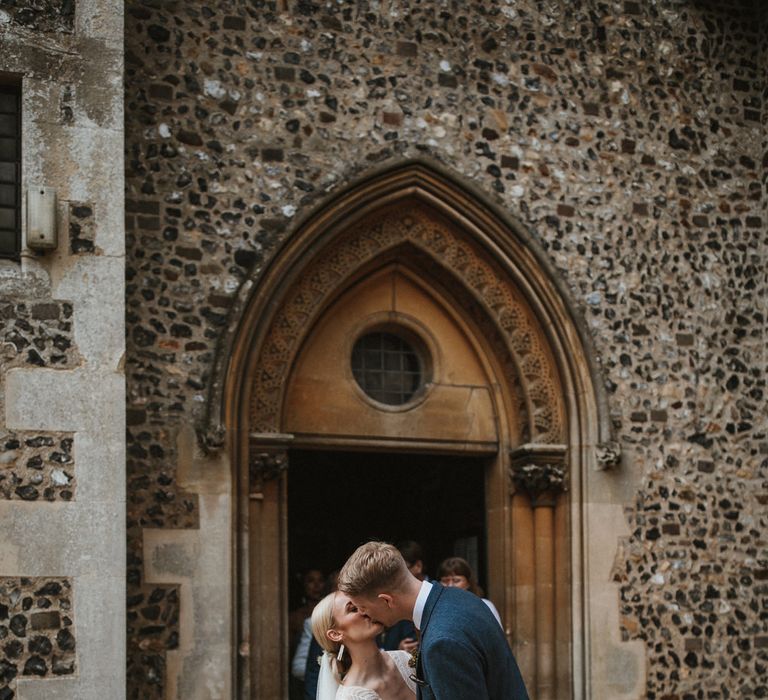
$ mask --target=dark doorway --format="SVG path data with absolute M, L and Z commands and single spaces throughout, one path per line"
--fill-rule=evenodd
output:
M 452 555 L 465 556 L 476 568 L 480 585 L 486 588 L 485 460 L 478 458 L 351 452 L 293 451 L 290 456 L 288 491 L 288 548 L 291 589 L 289 593 L 291 609 L 301 604 L 301 574 L 308 569 L 318 568 L 326 574 L 341 567 L 348 556 L 360 544 L 371 538 L 396 543 L 409 539 L 418 541 L 424 549 L 426 574 L 432 579 L 441 560 Z

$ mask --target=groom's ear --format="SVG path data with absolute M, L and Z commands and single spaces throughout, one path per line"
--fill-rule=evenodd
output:
M 393 598 L 390 594 L 384 593 L 380 593 L 377 597 L 383 601 L 384 601 L 388 608 L 392 609 L 393 605 Z

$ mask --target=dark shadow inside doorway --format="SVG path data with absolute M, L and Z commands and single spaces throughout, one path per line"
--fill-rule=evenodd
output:
M 395 543 L 410 539 L 418 541 L 424 549 L 426 573 L 433 578 L 440 562 L 446 557 L 457 555 L 466 557 L 475 565 L 480 585 L 486 588 L 485 460 L 475 458 L 422 455 L 351 452 L 291 451 L 288 490 L 288 546 L 291 608 L 301 605 L 301 574 L 308 569 L 318 568 L 326 574 L 341 567 L 349 554 L 360 544 L 372 538 Z

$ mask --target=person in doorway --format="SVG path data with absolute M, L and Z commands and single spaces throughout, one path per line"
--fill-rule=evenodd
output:
M 420 648 L 415 661 L 419 698 L 425 700 L 529 700 L 523 679 L 503 632 L 488 608 L 478 597 L 459 588 L 450 588 L 417 579 L 408 569 L 404 559 L 394 546 L 380 542 L 368 542 L 357 549 L 346 562 L 339 577 L 338 589 L 348 596 L 359 612 L 369 617 L 373 624 L 391 624 L 403 618 L 412 619 L 420 633 Z
M 442 562 L 438 568 L 437 575 L 437 580 L 444 586 L 461 588 L 477 595 L 485 603 L 500 625 L 503 627 L 499 613 L 493 603 L 488 599 L 483 597 L 483 591 L 477 583 L 474 573 L 468 562 L 464 559 L 460 557 L 450 557 Z
M 312 632 L 311 617 L 305 621 L 304 631 L 296 653 L 298 655 L 303 643 L 309 643 L 305 662 L 304 679 L 304 700 L 316 700 L 321 658 L 323 649 L 315 638 Z M 337 569 L 330 573 L 326 579 L 325 595 L 336 591 L 339 570 Z M 296 654 L 294 660 L 294 668 L 296 663 Z
M 301 606 L 292 610 L 289 616 L 289 632 L 290 646 L 293 651 L 300 638 L 305 619 L 309 618 L 315 606 L 323 596 L 325 585 L 325 579 L 321 570 L 312 568 L 306 571 L 302 577 L 302 584 L 303 594 Z
M 383 649 L 390 650 L 400 649 L 412 654 L 418 650 L 418 637 L 416 629 L 412 621 L 407 619 L 399 621 L 385 631 L 380 638 L 380 645 Z M 429 580 L 425 573 L 423 548 L 418 542 L 411 540 L 406 540 L 398 543 L 397 548 L 403 557 L 410 572 L 420 581 Z
M 425 573 L 424 556 L 423 547 L 418 542 L 411 540 L 406 540 L 397 544 L 397 548 L 405 560 L 409 570 L 417 579 L 421 581 L 430 579 Z
M 411 670 L 409 666 L 410 654 L 404 651 L 382 651 L 377 645 L 376 638 L 383 626 L 360 613 L 349 597 L 339 591 L 327 595 L 315 608 L 312 614 L 312 627 L 313 635 L 323 649 L 316 700 L 416 700 L 416 684 L 411 678 Z
M 311 617 L 310 620 L 310 639 L 305 668 L 304 677 L 304 700 L 316 700 L 320 668 L 320 663 L 323 650 L 311 631 Z
M 313 638 L 311 630 L 311 618 L 306 618 L 303 626 L 302 633 L 296 647 L 291 663 L 291 675 L 298 681 L 304 684 L 304 695 L 306 695 L 306 674 L 308 666 L 309 656 L 311 652 L 311 645 Z
M 304 678 L 306 662 L 308 656 L 311 636 L 309 632 L 309 618 L 316 604 L 323 596 L 325 584 L 325 579 L 322 572 L 318 569 L 308 569 L 302 577 L 303 597 L 301 606 L 293 610 L 289 616 L 289 641 L 291 656 L 291 664 L 289 682 L 289 700 L 303 700 L 304 694 Z

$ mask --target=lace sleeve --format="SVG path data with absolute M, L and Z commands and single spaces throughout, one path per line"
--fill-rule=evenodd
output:
M 387 651 L 387 653 L 391 656 L 404 680 L 411 691 L 415 693 L 418 691 L 415 683 L 410 677 L 413 671 L 409 664 L 411 658 L 411 654 L 403 650 Z
M 336 696 L 336 700 L 381 700 L 380 696 L 374 691 L 362 687 L 354 686 L 348 687 L 340 686 Z

